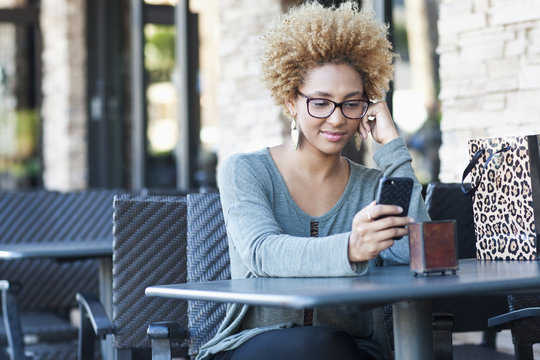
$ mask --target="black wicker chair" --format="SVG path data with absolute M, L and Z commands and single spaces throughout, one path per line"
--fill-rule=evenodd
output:
M 179 323 L 182 327 L 187 327 L 187 304 L 171 300 L 145 297 L 144 292 L 146 287 L 158 284 L 186 282 L 186 201 L 184 196 L 148 196 L 123 194 L 114 197 L 113 236 L 113 308 L 112 321 L 106 314 L 102 304 L 92 294 L 78 293 L 77 297 L 81 314 L 81 322 L 79 348 L 79 359 L 93 359 L 93 346 L 96 336 L 105 337 L 112 334 L 113 345 L 116 359 L 151 359 L 150 342 L 145 332 L 150 323 L 163 319 L 171 319 Z M 174 344 L 173 349 L 175 356 L 187 356 L 187 344 Z
M 187 281 L 196 282 L 230 279 L 230 264 L 227 238 L 219 194 L 215 193 L 195 193 L 187 195 Z M 185 338 L 189 345 L 189 357 L 194 358 L 202 345 L 214 336 L 225 315 L 227 305 L 217 303 L 201 301 L 188 301 L 188 325 L 187 330 L 174 322 L 161 322 L 149 325 L 148 335 L 152 342 L 153 359 L 170 359 L 171 340 Z
M 476 257 L 476 246 L 472 206 L 472 200 L 470 196 L 463 194 L 460 183 L 429 183 L 426 192 L 426 207 L 432 220 L 438 220 L 455 219 L 457 224 L 457 247 L 459 259 Z M 433 301 L 433 311 L 437 314 L 448 314 L 448 319 L 453 322 L 452 327 L 452 332 L 483 331 L 483 346 L 490 349 L 495 349 L 496 331 L 488 328 L 487 322 L 490 317 L 499 314 L 507 308 L 505 296 L 496 296 L 462 297 L 450 299 L 438 299 Z
M 78 329 L 69 321 L 70 311 L 77 306 L 74 298 L 77 291 L 99 292 L 98 259 L 71 261 L 52 261 L 48 259 L 21 259 L 19 260 L 0 261 L 0 276 L 2 280 L 2 310 L 3 318 L 0 327 L 0 344 L 4 357 L 18 358 L 35 357 L 41 359 L 76 359 Z M 18 243 L 24 244 L 54 242 L 91 241 L 112 241 L 112 203 L 114 192 L 109 190 L 84 191 L 63 193 L 48 191 L 0 192 L 0 245 Z
M 540 343 L 540 295 L 508 295 L 508 306 L 509 312 L 493 317 L 489 319 L 489 326 L 496 330 L 510 329 L 514 346 L 515 359 L 520 360 L 530 360 L 534 359 L 533 346 L 535 344 Z
M 194 193 L 187 196 L 188 217 L 187 240 L 187 276 L 188 282 L 201 282 L 230 279 L 230 263 L 228 243 L 219 194 L 215 193 Z M 148 335 L 152 342 L 153 360 L 171 359 L 171 340 L 178 339 L 187 339 L 189 346 L 189 355 L 192 359 L 198 354 L 200 347 L 215 335 L 225 315 L 227 305 L 213 302 L 189 300 L 188 305 L 188 328 L 186 329 L 173 321 L 167 321 L 151 324 L 148 329 Z M 374 310 L 374 319 L 377 333 L 388 338 L 388 334 L 383 317 L 382 308 Z

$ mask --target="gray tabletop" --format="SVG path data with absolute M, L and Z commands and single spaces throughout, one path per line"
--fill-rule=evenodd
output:
M 540 289 L 540 261 L 479 261 L 474 258 L 459 261 L 459 269 L 456 275 L 445 275 L 413 276 L 408 266 L 398 266 L 373 269 L 365 276 L 345 278 L 260 278 L 227 280 L 203 283 L 194 283 L 153 286 L 146 289 L 146 295 L 182 299 L 203 300 L 298 308 L 348 303 L 364 305 L 391 303 L 403 300 L 416 300 L 456 296 L 519 292 Z
M 433 323 L 431 299 L 466 295 L 470 296 L 533 291 L 540 291 L 540 262 L 532 261 L 509 262 L 499 261 L 479 261 L 475 259 L 459 260 L 459 269 L 456 275 L 444 275 L 414 276 L 411 272 L 409 266 L 384 267 L 371 269 L 365 276 L 345 278 L 258 278 L 225 280 L 212 282 L 153 286 L 146 289 L 146 295 L 170 298 L 201 300 L 296 308 L 306 308 L 350 303 L 356 306 L 372 306 L 392 303 L 395 358 L 401 360 L 433 359 Z
M 0 244 L 0 259 L 5 260 L 40 258 L 79 258 L 104 257 L 112 255 L 113 247 L 112 240 L 106 241 L 56 242 L 40 243 L 8 244 Z

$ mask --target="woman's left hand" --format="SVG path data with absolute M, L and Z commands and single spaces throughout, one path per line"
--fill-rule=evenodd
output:
M 359 133 L 365 140 L 370 132 L 375 141 L 383 145 L 399 137 L 399 135 L 392 118 L 386 102 L 383 100 L 376 103 L 372 103 L 370 104 L 367 112 L 361 120 L 359 127 Z

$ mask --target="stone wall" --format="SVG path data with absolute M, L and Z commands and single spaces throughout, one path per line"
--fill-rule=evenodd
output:
M 259 63 L 261 55 L 261 48 L 260 37 L 268 24 L 282 13 L 281 0 L 219 0 L 220 12 L 220 42 L 219 46 L 220 70 L 220 82 L 217 97 L 217 104 L 219 108 L 221 140 L 218 156 L 220 161 L 233 153 L 250 151 L 281 143 L 285 129 L 281 108 L 275 105 L 263 83 Z
M 84 0 L 41 0 L 40 18 L 43 40 L 42 66 L 43 78 L 42 88 L 43 96 L 42 108 L 43 140 L 43 165 L 44 169 L 43 180 L 45 189 L 64 190 L 84 189 L 87 184 L 87 127 L 86 104 L 86 53 L 85 20 L 86 6 Z
M 442 117 L 443 144 L 440 151 L 441 163 L 440 181 L 457 181 L 468 160 L 467 140 L 476 137 L 532 133 L 540 133 L 540 1 L 531 0 L 440 0 L 439 24 L 438 22 L 441 89 L 440 94 Z M 295 0 L 218 0 L 219 14 L 218 32 L 219 85 L 216 93 L 217 123 L 220 128 L 219 160 L 233 153 L 249 151 L 280 143 L 288 134 L 288 123 L 284 119 L 281 108 L 274 103 L 262 82 L 259 61 L 261 54 L 260 36 L 268 24 Z M 43 102 L 42 106 L 44 183 L 45 188 L 63 190 L 84 188 L 87 184 L 87 150 L 85 84 L 86 53 L 85 44 L 85 9 L 83 0 L 42 0 L 40 18 L 43 36 Z
M 440 95 L 442 116 L 441 126 L 443 141 L 440 151 L 441 165 L 440 179 L 444 182 L 460 181 L 463 170 L 469 160 L 467 140 L 472 138 L 540 133 L 540 2 L 532 0 L 441 0 L 438 25 L 439 41 L 441 91 Z

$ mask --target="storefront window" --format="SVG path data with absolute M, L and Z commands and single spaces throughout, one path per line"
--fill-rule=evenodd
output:
M 148 121 L 146 131 L 148 167 L 148 183 L 150 187 L 167 187 L 174 188 L 176 184 L 176 166 L 174 152 L 179 136 L 177 118 L 177 93 L 172 81 L 175 65 L 175 30 L 174 26 L 147 24 L 144 28 L 145 43 L 144 52 L 144 62 L 147 79 L 146 96 Z
M 41 172 L 40 150 L 40 122 L 38 105 L 39 101 L 37 87 L 39 76 L 36 72 L 36 63 L 38 38 L 35 12 L 22 10 L 18 14 L 16 22 L 0 22 L 0 88 L 0 190 L 10 190 L 20 188 L 40 187 Z M 25 5 L 20 1 L 0 1 L 0 11 L 2 19 L 6 19 L 15 6 Z

